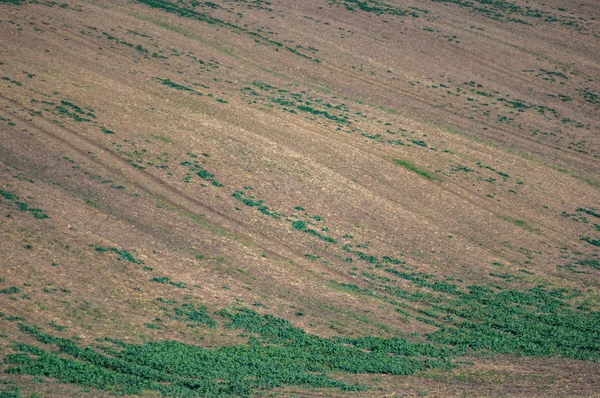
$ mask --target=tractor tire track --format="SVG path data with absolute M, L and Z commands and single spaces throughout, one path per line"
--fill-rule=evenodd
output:
M 285 249 L 276 251 L 270 248 L 273 244 L 273 237 L 269 237 L 258 231 L 253 231 L 251 235 L 246 232 L 247 226 L 243 223 L 200 201 L 171 185 L 152 173 L 134 168 L 125 160 L 100 144 L 64 126 L 58 126 L 45 119 L 37 118 L 34 123 L 19 116 L 11 113 L 10 116 L 25 125 L 39 132 L 49 139 L 57 142 L 75 153 L 90 164 L 100 168 L 106 170 L 108 175 L 117 177 L 149 196 L 154 197 L 175 208 L 181 209 L 191 214 L 205 213 L 207 223 L 219 230 L 224 235 L 239 243 L 250 242 L 262 251 L 282 260 L 294 257 L 298 263 L 303 262 L 303 255 L 298 253 L 282 242 L 278 242 L 276 246 Z M 0 99 L 17 107 L 27 109 L 17 102 L 0 93 Z M 91 156 L 88 152 L 93 152 L 95 156 Z M 5 113 L 2 108 L 0 112 Z

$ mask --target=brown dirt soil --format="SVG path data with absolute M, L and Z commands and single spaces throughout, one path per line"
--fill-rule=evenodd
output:
M 134 343 L 171 340 L 211 347 L 246 343 L 246 337 L 226 329 L 190 329 L 180 321 L 165 319 L 162 330 L 146 327 L 162 314 L 157 298 L 203 304 L 211 312 L 240 305 L 290 320 L 296 326 L 322 337 L 411 336 L 422 340 L 438 327 L 417 319 L 427 305 L 406 301 L 401 308 L 390 297 L 385 284 L 413 293 L 435 293 L 435 289 L 398 278 L 355 253 L 401 260 L 405 269 L 460 286 L 483 285 L 522 291 L 539 285 L 579 292 L 569 304 L 586 306 L 591 313 L 600 309 L 599 290 L 600 188 L 600 8 L 594 0 L 517 1 L 511 4 L 543 11 L 543 18 L 496 9 L 495 16 L 456 1 L 369 1 L 413 11 L 418 17 L 364 11 L 349 0 L 178 2 L 226 22 L 211 24 L 151 7 L 140 1 L 89 0 L 33 1 L 0 1 L 0 188 L 51 217 L 43 220 L 6 196 L 0 198 L 0 289 L 19 287 L 20 295 L 0 294 L 0 357 L 13 353 L 13 343 L 29 341 L 9 315 L 65 338 L 77 335 L 84 346 L 106 336 Z M 256 393 L 267 396 L 599 396 L 600 369 L 597 362 L 494 354 L 489 357 L 460 357 L 471 364 L 448 370 L 425 370 L 409 376 L 335 374 L 334 378 L 375 387 L 365 393 L 288 387 Z M 5 384 L 39 396 L 102 396 L 104 392 L 22 375 L 3 375 Z M 140 262 L 128 261 L 109 248 L 126 251 Z M 163 276 L 180 285 L 150 282 Z M 67 326 L 65 331 L 52 330 L 51 323 Z M 299 220 L 313 232 L 303 233 Z

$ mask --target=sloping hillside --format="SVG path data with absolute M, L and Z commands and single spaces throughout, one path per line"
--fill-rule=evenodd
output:
M 600 8 L 595 0 L 422 0 L 217 0 L 209 2 L 190 0 L 0 0 L 0 383 L 0 396 L 98 396 L 115 394 L 153 396 L 593 396 L 600 381 L 600 193 Z

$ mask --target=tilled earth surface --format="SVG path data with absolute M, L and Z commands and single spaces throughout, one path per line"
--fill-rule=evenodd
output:
M 115 394 L 157 396 L 596 396 L 600 375 L 600 257 L 600 82 L 600 10 L 595 1 L 326 0 L 111 1 L 0 0 L 0 340 L 2 396 L 98 396 Z

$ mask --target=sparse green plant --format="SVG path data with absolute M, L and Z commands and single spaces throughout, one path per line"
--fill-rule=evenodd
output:
M 410 162 L 405 160 L 400 159 L 392 158 L 393 162 L 399 165 L 420 175 L 430 180 L 438 180 L 436 181 L 442 180 L 438 176 L 431 172 L 422 169 L 416 166 Z

